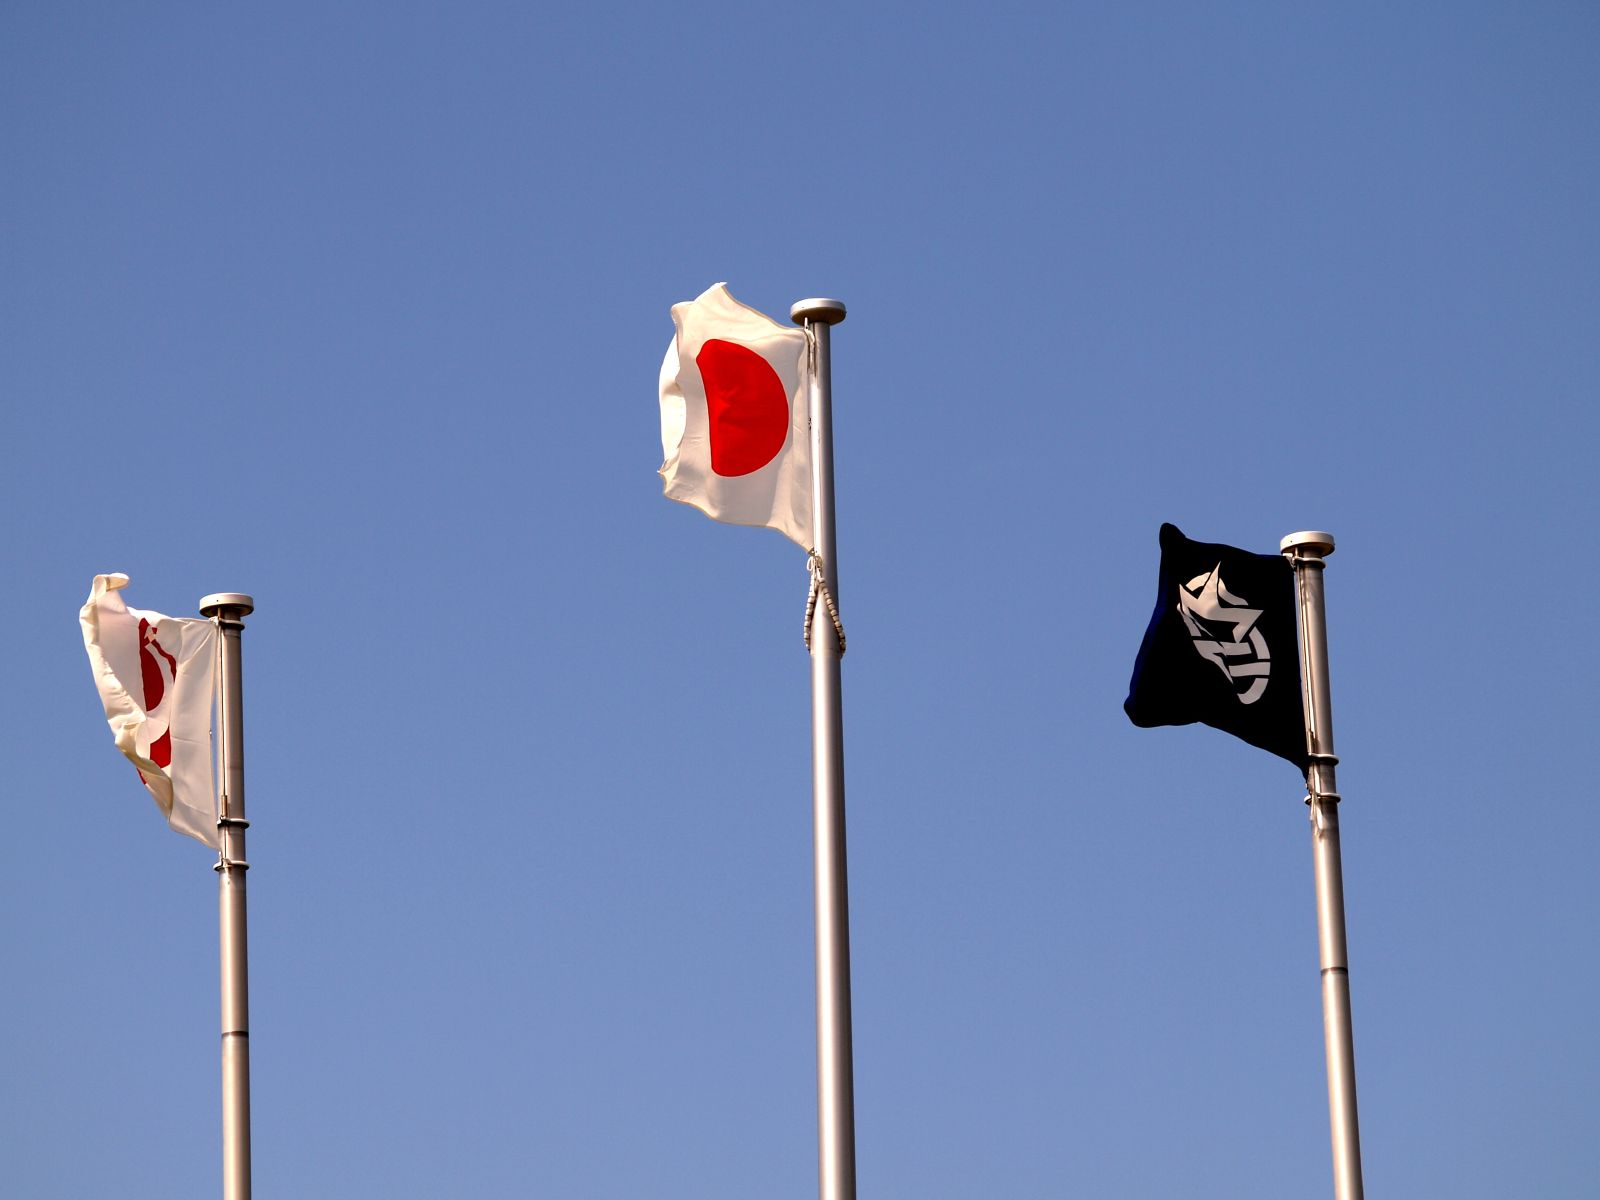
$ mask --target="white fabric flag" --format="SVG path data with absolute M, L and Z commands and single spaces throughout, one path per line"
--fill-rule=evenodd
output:
M 79 618 L 95 680 L 117 747 L 131 760 L 173 829 L 215 848 L 219 847 L 211 741 L 217 630 L 211 620 L 172 617 L 126 606 L 121 593 L 129 578 L 119 573 L 96 576 Z
M 695 506 L 719 522 L 775 528 L 808 551 L 813 549 L 808 355 L 806 334 L 741 304 L 719 282 L 694 300 L 672 306 L 676 335 L 667 351 L 659 380 L 664 462 L 660 470 L 666 497 Z

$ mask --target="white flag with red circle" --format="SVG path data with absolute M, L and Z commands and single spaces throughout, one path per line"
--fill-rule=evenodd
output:
M 96 575 L 89 597 L 80 612 L 80 623 L 95 680 L 117 747 L 130 759 L 172 828 L 215 848 L 219 846 L 211 736 L 216 658 L 216 627 L 210 620 L 172 617 L 126 606 L 120 591 L 129 583 L 126 574 Z
M 672 306 L 676 335 L 662 364 L 660 394 L 664 462 L 660 470 L 666 497 L 695 506 L 719 522 L 775 528 L 808 551 L 813 549 L 807 334 L 739 303 L 720 282 L 694 300 Z

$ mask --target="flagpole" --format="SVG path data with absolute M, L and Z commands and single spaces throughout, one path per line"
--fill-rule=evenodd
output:
M 856 1200 L 849 934 L 840 665 L 842 640 L 828 622 L 819 619 L 809 640 L 812 665 L 814 877 L 816 955 L 819 1194 L 821 1200 Z M 811 361 L 810 392 L 814 552 L 820 559 L 820 583 L 831 613 L 836 610 L 838 593 L 831 413 L 830 329 L 847 315 L 842 300 L 813 297 L 793 304 L 790 318 L 809 332 Z
M 1333 535 L 1319 531 L 1304 531 L 1285 536 L 1279 546 L 1295 571 L 1302 660 L 1302 680 L 1308 728 L 1307 798 L 1312 826 L 1335 1200 L 1363 1200 L 1360 1152 L 1338 810 L 1340 800 L 1335 775 L 1337 759 L 1333 740 L 1323 578 L 1325 557 L 1335 549 Z
M 241 661 L 243 618 L 254 610 L 253 597 L 236 593 L 217 593 L 201 598 L 198 611 L 216 621 L 221 632 L 220 711 L 219 744 L 222 782 L 218 821 L 221 845 L 216 868 L 219 876 L 223 1160 L 223 1200 L 251 1200 L 251 1182 L 246 885 L 246 842 Z

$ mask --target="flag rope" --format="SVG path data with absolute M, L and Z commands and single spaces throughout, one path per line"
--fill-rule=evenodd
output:
M 1332 768 L 1339 762 L 1338 755 L 1321 751 L 1316 730 L 1307 711 L 1306 732 L 1307 750 L 1305 756 L 1306 803 L 1311 811 L 1310 816 L 1313 824 L 1319 831 L 1323 828 L 1321 803 L 1339 804 L 1341 800 L 1339 792 L 1323 789 L 1321 767 Z M 1311 613 L 1301 578 L 1305 570 L 1325 570 L 1322 557 L 1302 554 L 1297 546 L 1288 558 L 1294 575 L 1298 632 L 1302 648 L 1306 645 L 1310 636 Z M 1312 688 L 1309 661 L 1302 651 L 1301 666 L 1302 695 L 1310 697 Z M 1309 699 L 1306 704 L 1309 711 Z
M 824 564 L 822 557 L 813 551 L 808 554 L 807 565 L 811 575 L 811 582 L 806 609 L 803 632 L 805 644 L 809 652 L 812 642 L 812 631 L 818 597 L 823 599 L 837 637 L 839 656 L 843 657 L 846 650 L 846 637 L 836 605 L 826 584 Z
M 227 706 L 219 701 L 215 703 L 216 724 L 221 732 L 211 734 L 215 763 L 215 802 L 217 810 L 216 826 L 219 832 L 218 860 L 212 870 L 220 873 L 236 868 L 242 871 L 249 870 L 249 862 L 232 857 L 232 831 L 248 829 L 251 824 L 246 818 L 229 816 L 230 800 L 226 785 L 225 770 L 222 754 L 218 753 L 218 746 L 228 744 L 229 714 Z M 213 694 L 220 698 L 222 685 L 224 644 L 224 622 L 220 613 L 210 618 L 216 632 L 216 652 L 213 662 Z
M 220 747 L 226 744 L 228 714 L 226 705 L 221 703 L 223 667 L 224 637 L 220 612 L 210 618 L 214 631 L 215 651 L 212 664 L 213 698 L 213 713 L 219 732 L 211 733 L 211 748 L 213 759 L 214 806 L 217 812 L 216 826 L 218 831 L 218 860 L 213 869 L 219 873 L 228 869 L 230 862 L 230 832 L 225 823 L 228 806 L 224 762 Z

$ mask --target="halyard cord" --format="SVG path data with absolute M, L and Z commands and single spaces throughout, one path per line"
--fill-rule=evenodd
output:
M 810 651 L 813 622 L 819 594 L 823 599 L 836 633 L 839 656 L 843 658 L 846 648 L 846 637 L 836 605 L 826 584 L 823 558 L 812 551 L 808 556 L 807 565 L 811 575 L 811 582 L 806 609 L 803 634 L 806 647 Z
M 1336 792 L 1325 792 L 1314 786 L 1313 779 L 1318 774 L 1312 769 L 1318 765 L 1334 766 L 1340 761 L 1337 756 L 1310 748 L 1307 752 L 1307 766 L 1305 772 L 1307 794 L 1304 801 L 1308 807 L 1310 820 L 1320 831 L 1322 819 L 1321 805 L 1325 803 L 1338 804 L 1342 797 Z M 1302 569 L 1324 569 L 1320 558 L 1302 555 L 1297 546 L 1288 558 L 1295 577 L 1296 614 L 1299 637 L 1303 647 L 1307 637 L 1307 622 L 1305 600 L 1299 577 Z M 1301 676 L 1303 694 L 1309 691 L 1308 667 L 1302 657 Z M 1308 747 L 1314 747 L 1316 742 L 1314 729 L 1307 725 L 1306 736 Z
M 218 795 L 219 814 L 216 822 L 219 834 L 218 860 L 212 870 L 221 873 L 233 868 L 249 870 L 249 863 L 242 859 L 235 859 L 228 857 L 232 847 L 231 829 L 247 829 L 250 823 L 246 819 L 220 815 L 227 812 L 229 803 L 218 740 L 213 734 L 213 747 L 217 769 L 215 773 L 214 786 Z M 224 632 L 224 625 L 220 611 L 211 619 L 215 629 L 217 651 L 213 661 L 213 693 L 220 698 L 217 707 L 218 723 L 222 728 L 222 741 L 227 739 L 226 708 L 220 701 Z
M 819 594 L 824 601 L 836 634 L 840 659 L 844 656 L 846 648 L 846 637 L 835 602 L 826 584 L 824 563 L 822 557 L 813 550 L 808 552 L 807 565 L 811 575 L 811 580 L 804 622 L 803 635 L 807 650 L 811 649 L 811 636 L 817 601 Z M 814 377 L 816 366 L 817 339 L 809 318 L 802 327 L 807 343 L 807 360 Z
M 219 807 L 217 826 L 219 832 L 218 860 L 214 868 L 217 872 L 224 872 L 231 864 L 228 854 L 230 838 L 222 814 L 227 812 L 226 782 L 219 739 L 212 734 L 212 751 L 214 758 L 214 789 Z M 220 700 L 222 685 L 222 661 L 224 650 L 220 608 L 211 619 L 214 629 L 214 643 L 216 647 L 212 667 L 213 696 Z M 226 739 L 226 705 L 213 700 L 217 707 L 218 725 L 222 727 L 222 740 Z

